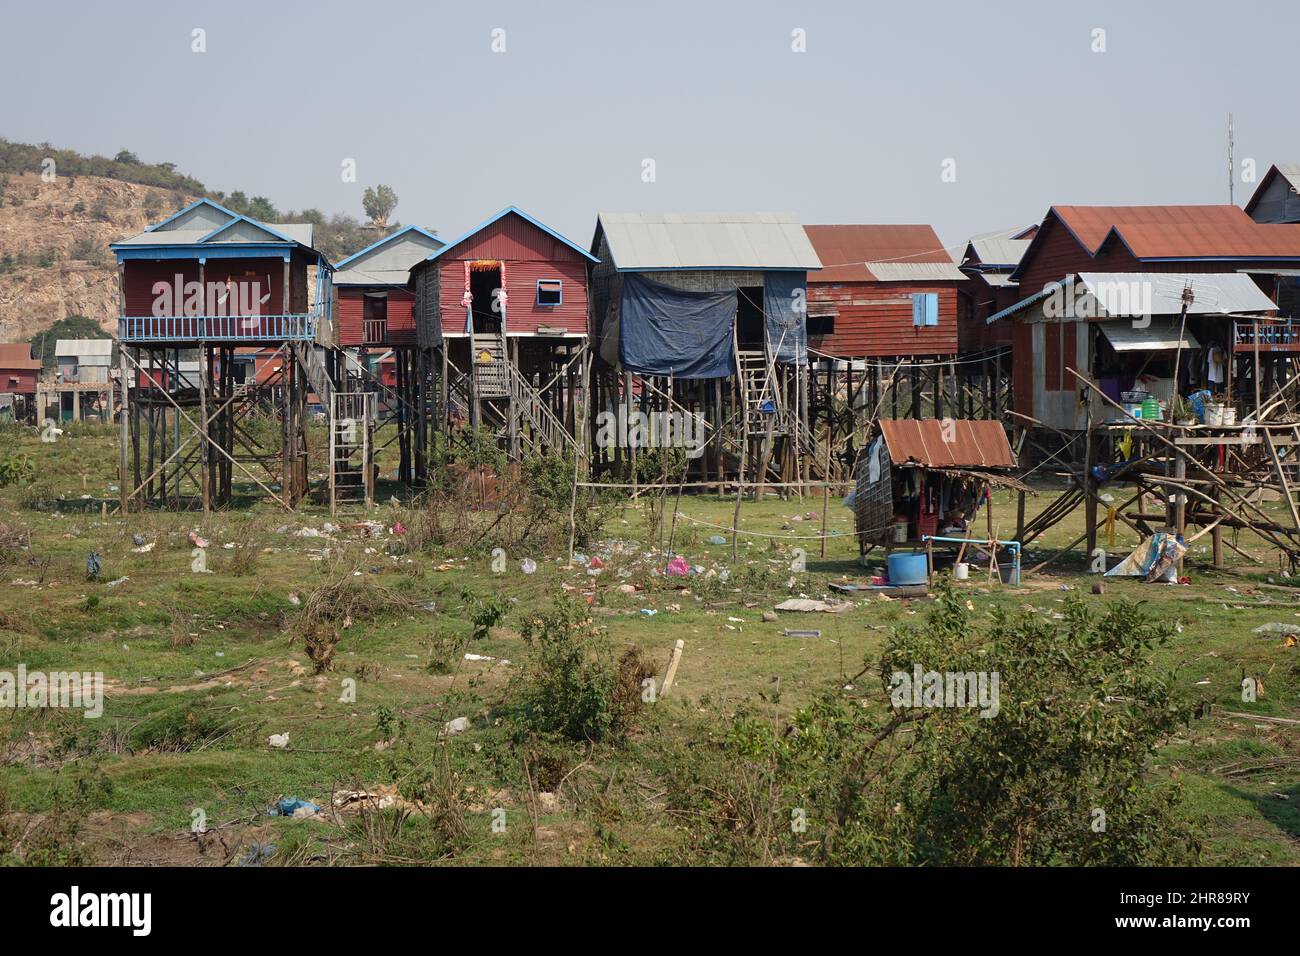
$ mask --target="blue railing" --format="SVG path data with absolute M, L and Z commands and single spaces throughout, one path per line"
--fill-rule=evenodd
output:
M 123 316 L 119 318 L 118 332 L 120 341 L 127 342 L 228 341 L 271 341 L 290 340 L 313 341 L 316 333 L 316 313 L 242 316 L 237 315 L 211 316 Z
M 1300 321 L 1292 319 L 1261 321 L 1258 325 L 1258 339 L 1261 349 L 1283 347 L 1289 350 L 1300 348 Z M 1254 329 L 1249 322 L 1234 322 L 1234 345 L 1238 350 L 1243 347 L 1253 347 L 1255 343 Z

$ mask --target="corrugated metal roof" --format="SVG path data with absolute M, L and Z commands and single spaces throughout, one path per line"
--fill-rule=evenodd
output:
M 1147 224 L 1117 226 L 1115 240 L 1122 242 L 1138 259 L 1228 258 L 1287 259 L 1300 257 L 1300 224 L 1256 223 L 1248 218 L 1245 224 L 1192 223 L 1172 227 Z
M 989 286 L 994 288 L 1013 287 L 1019 285 L 1012 277 L 1010 273 L 1000 272 L 977 272 L 973 274 L 980 276 Z
M 1283 177 L 1298 191 L 1300 191 L 1300 164 L 1288 163 L 1279 163 L 1273 165 Z
M 1053 206 L 1048 213 L 1056 215 L 1090 253 L 1095 253 L 1113 228 L 1150 227 L 1171 237 L 1178 235 L 1183 228 L 1200 224 L 1223 228 L 1253 225 L 1253 221 L 1238 207 L 1230 204 L 1208 205 L 1119 206 Z
M 110 337 L 100 339 L 57 339 L 55 352 L 56 356 L 111 356 L 113 341 Z
M 333 282 L 333 286 L 372 285 L 405 285 L 410 277 L 409 270 L 367 270 L 363 268 L 351 268 L 335 274 Z M 417 261 L 423 261 L 426 255 L 421 255 Z
M 409 226 L 378 241 L 338 263 L 332 281 L 334 286 L 365 285 L 406 285 L 411 267 L 427 258 L 430 252 L 446 246 L 443 239 L 416 226 Z
M 952 258 L 931 226 L 924 224 L 839 224 L 835 225 L 807 225 L 804 230 L 822 264 L 821 272 L 809 278 L 819 283 L 827 282 L 877 281 L 877 277 L 867 263 L 952 263 Z
M 40 369 L 42 362 L 32 357 L 31 346 L 27 343 L 0 343 L 0 368 L 11 369 Z
M 314 237 L 314 226 L 310 223 L 284 223 L 268 224 L 234 212 L 208 199 L 201 199 L 141 233 L 118 241 L 112 246 L 181 246 L 238 242 L 278 242 L 289 241 L 311 248 Z M 247 231 L 247 236 L 240 232 L 241 228 Z
M 987 467 L 992 468 L 1013 468 L 1016 463 L 1002 426 L 996 420 L 882 420 L 880 425 L 894 465 L 912 464 L 937 468 Z
M 819 269 L 822 263 L 804 231 L 793 215 L 779 213 L 600 213 L 597 224 L 603 229 L 615 267 L 620 270 L 651 271 L 681 269 Z
M 972 238 L 968 248 L 974 253 L 975 261 L 982 265 L 991 266 L 1013 266 L 1018 265 L 1024 253 L 1029 247 L 1031 240 L 1006 238 L 998 236 Z
M 863 264 L 876 281 L 887 282 L 895 281 L 912 282 L 939 281 L 963 281 L 968 278 L 955 263 L 921 262 L 873 262 L 869 261 Z M 816 279 L 821 280 L 819 274 Z
M 1239 273 L 1145 273 L 1133 272 L 1105 273 L 1085 272 L 1078 275 L 1085 290 L 1094 296 L 1107 316 L 1154 315 L 1177 315 L 1182 312 L 1182 291 L 1190 286 L 1194 297 L 1187 313 L 1197 315 L 1267 312 L 1278 308 L 1247 274 Z
M 1171 350 L 1179 348 L 1179 323 L 1171 319 L 1153 319 L 1147 326 L 1139 328 L 1129 321 L 1104 322 L 1099 325 L 1107 339 L 1117 352 Z M 1200 349 L 1200 344 L 1189 331 L 1184 330 L 1182 338 L 1182 349 Z

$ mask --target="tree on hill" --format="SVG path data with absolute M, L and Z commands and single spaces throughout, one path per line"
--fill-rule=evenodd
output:
M 398 198 L 394 190 L 386 184 L 379 184 L 376 188 L 367 187 L 363 195 L 363 207 L 366 214 L 374 226 L 382 227 L 387 225 L 389 216 L 398 203 Z
M 58 320 L 42 331 L 35 334 L 29 341 L 33 349 L 33 355 L 41 360 L 43 369 L 48 370 L 54 367 L 56 344 L 59 339 L 88 339 L 111 338 L 110 333 L 106 331 L 95 321 L 83 315 L 73 315 Z

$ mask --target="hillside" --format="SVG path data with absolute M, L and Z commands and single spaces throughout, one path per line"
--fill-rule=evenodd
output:
M 114 260 L 108 249 L 109 243 L 142 230 L 152 222 L 196 197 L 171 190 L 91 176 L 61 175 L 51 182 L 44 182 L 38 174 L 6 174 L 0 209 L 0 341 L 21 341 L 61 318 L 81 313 L 110 329 L 118 311 Z
M 210 190 L 198 181 L 177 171 L 172 163 L 145 164 L 125 149 L 114 158 L 84 155 L 50 146 L 16 143 L 0 138 L 0 342 L 25 341 L 52 323 L 72 315 L 84 315 L 111 331 L 117 314 L 117 291 L 114 260 L 108 244 L 134 234 L 204 195 L 233 210 L 267 222 L 311 222 L 315 227 L 315 247 L 334 262 L 401 227 L 398 221 L 377 227 L 346 214 L 327 215 L 316 209 L 279 211 L 267 197 Z M 48 158 L 56 162 L 57 176 L 49 182 L 39 174 Z

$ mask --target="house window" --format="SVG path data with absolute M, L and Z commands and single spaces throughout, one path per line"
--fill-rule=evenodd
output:
M 537 305 L 552 307 L 562 304 L 562 280 L 541 279 L 537 281 Z
M 822 336 L 834 334 L 834 315 L 809 315 L 807 318 L 807 334 L 810 336 Z
M 938 325 L 938 293 L 912 293 L 913 325 L 917 327 Z

